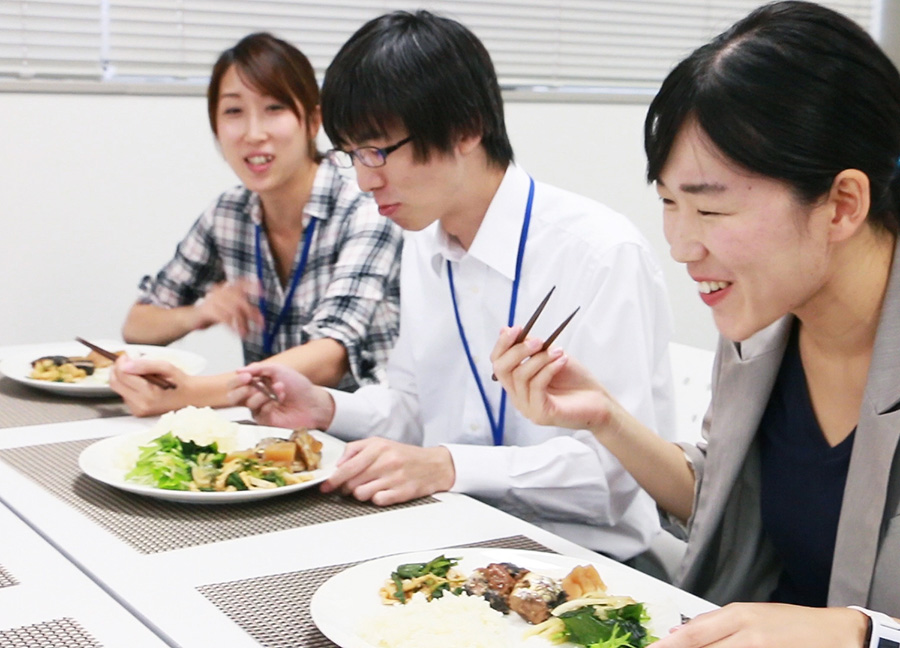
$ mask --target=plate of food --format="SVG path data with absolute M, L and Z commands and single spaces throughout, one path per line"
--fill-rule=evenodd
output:
M 681 622 L 679 613 L 658 582 L 635 577 L 625 568 L 613 570 L 581 559 L 550 553 L 496 548 L 457 548 L 395 555 L 357 564 L 335 575 L 317 589 L 309 606 L 314 623 L 330 640 L 346 648 L 503 648 L 508 647 L 545 648 L 552 646 L 606 648 L 644 648 Z
M 165 414 L 151 429 L 110 437 L 96 442 L 83 450 L 79 457 L 79 466 L 84 473 L 97 480 L 123 490 L 155 498 L 186 503 L 206 504 L 235 503 L 283 495 L 317 485 L 330 477 L 344 449 L 344 442 L 320 431 L 291 430 L 231 422 L 212 409 L 189 407 Z
M 108 397 L 116 395 L 109 385 L 109 375 L 112 362 L 78 342 L 48 344 L 44 350 L 8 356 L 0 359 L 0 373 L 17 382 L 52 393 L 80 397 Z M 206 365 L 206 359 L 195 353 L 175 348 L 147 345 L 126 344 L 120 341 L 98 340 L 98 345 L 118 355 L 125 354 L 134 357 L 156 358 L 168 361 L 186 373 L 193 375 L 200 373 Z

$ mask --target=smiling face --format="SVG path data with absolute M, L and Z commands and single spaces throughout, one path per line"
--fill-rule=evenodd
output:
M 246 84 L 233 65 L 222 77 L 217 110 L 217 138 L 225 159 L 247 188 L 258 193 L 264 198 L 288 191 L 298 182 L 302 183 L 315 163 L 309 153 L 309 140 L 314 137 L 319 128 L 318 115 L 304 116 L 302 108 L 298 103 L 299 119 L 289 106 L 263 94 Z
M 814 309 L 829 279 L 829 212 L 826 204 L 809 206 L 802 204 L 784 182 L 746 172 L 732 164 L 714 147 L 697 127 L 689 122 L 681 129 L 657 183 L 657 190 L 664 204 L 664 229 L 672 257 L 687 266 L 688 273 L 696 282 L 701 299 L 712 309 L 717 328 L 725 337 L 737 341 L 744 340 L 785 314 Z

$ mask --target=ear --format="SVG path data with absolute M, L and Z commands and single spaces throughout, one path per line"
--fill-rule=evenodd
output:
M 841 241 L 850 238 L 866 222 L 871 203 L 869 178 L 865 173 L 856 169 L 845 169 L 835 177 L 826 203 L 830 209 L 830 238 L 834 241 Z
M 459 153 L 464 156 L 469 154 L 476 150 L 482 141 L 481 134 L 470 134 L 461 136 L 458 141 L 456 146 Z

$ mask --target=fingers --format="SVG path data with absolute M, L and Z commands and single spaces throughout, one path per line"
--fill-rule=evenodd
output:
M 122 373 L 136 376 L 140 376 L 150 374 L 155 374 L 169 377 L 173 376 L 176 371 L 175 367 L 169 362 L 158 358 L 133 358 L 125 356 L 120 358 L 115 362 L 116 370 Z
M 492 361 L 494 374 L 501 383 L 506 384 L 510 371 L 523 361 L 529 354 L 525 349 L 525 343 L 515 345 L 516 336 L 522 331 L 520 326 L 503 328 L 490 356 Z
M 495 361 L 508 351 L 513 345 L 517 337 L 522 330 L 520 326 L 515 326 L 511 327 L 504 327 L 501 331 L 497 341 L 490 355 L 491 360 Z
M 407 451 L 407 446 L 376 438 L 350 443 L 333 474 L 322 486 L 322 491 L 327 493 L 338 490 L 361 501 L 371 501 L 377 505 L 382 506 L 407 501 L 419 495 L 420 484 L 409 478 L 405 470 L 414 459 Z
M 242 337 L 246 336 L 250 329 L 251 324 L 261 328 L 263 324 L 263 318 L 257 306 L 259 291 L 256 279 L 243 278 L 230 282 L 223 282 L 211 290 L 197 306 L 201 314 L 200 327 L 204 328 L 216 323 L 222 323 L 230 327 Z
M 541 354 L 542 357 L 534 358 L 521 367 L 522 372 L 520 376 L 517 371 L 515 378 L 520 390 L 527 399 L 529 406 L 535 410 L 540 409 L 550 390 L 550 386 L 554 379 L 565 366 L 568 360 L 562 349 L 552 349 Z
M 370 440 L 364 440 L 348 444 L 343 455 L 338 460 L 335 472 L 322 485 L 323 492 L 329 492 L 339 489 L 349 493 L 352 489 L 349 484 L 350 480 L 360 481 L 360 475 L 366 471 L 375 459 L 376 453 L 366 452 Z
M 687 623 L 673 628 L 668 636 L 662 638 L 654 645 L 663 648 L 702 648 L 707 647 L 726 648 L 734 643 L 731 640 L 741 626 L 731 616 L 730 611 L 723 613 L 724 608 L 700 615 Z

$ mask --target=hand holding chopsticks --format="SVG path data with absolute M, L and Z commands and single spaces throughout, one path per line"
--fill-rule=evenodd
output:
M 91 349 L 100 355 L 114 362 L 118 359 L 118 355 L 83 339 L 84 338 L 76 337 L 77 341 Z M 175 389 L 176 385 L 162 376 L 151 374 L 144 374 L 143 378 L 164 390 Z
M 524 341 L 546 305 L 555 289 L 554 285 L 540 303 L 521 331 L 515 339 L 514 344 L 518 344 Z M 545 352 L 571 321 L 580 308 L 579 306 L 554 330 L 544 343 L 538 352 Z M 496 374 L 492 374 L 491 378 L 495 381 L 497 380 Z
M 249 384 L 257 389 L 265 395 L 270 401 L 279 402 L 278 397 L 271 386 L 271 379 L 266 376 L 255 376 L 251 379 Z

